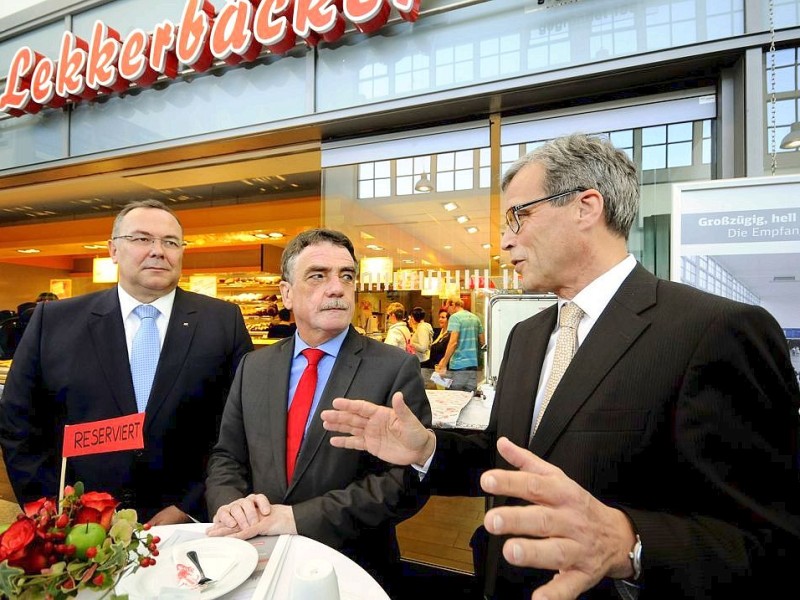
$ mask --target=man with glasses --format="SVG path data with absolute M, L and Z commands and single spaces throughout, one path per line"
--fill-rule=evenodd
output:
M 332 438 L 333 446 L 368 450 L 392 464 L 414 464 L 436 494 L 491 494 L 493 505 L 483 523 L 490 534 L 478 569 L 485 577 L 487 595 L 499 598 L 776 598 L 792 587 L 800 546 L 800 479 L 796 462 L 800 397 L 781 329 L 767 311 L 653 277 L 627 251 L 627 237 L 638 212 L 639 182 L 634 163 L 604 139 L 574 134 L 543 145 L 514 163 L 502 179 L 507 225 L 501 242 L 527 291 L 557 293 L 558 304 L 515 326 L 507 341 L 489 426 L 482 435 L 465 436 L 443 431 L 432 432 L 417 423 L 398 394 L 391 409 L 340 398 L 322 415 L 326 429 L 352 434 Z
M 161 202 L 149 200 L 126 205 L 115 219 L 108 251 L 119 268 L 119 284 L 114 288 L 56 302 L 38 305 L 14 357 L 0 405 L 0 438 L 7 470 L 19 503 L 58 494 L 62 427 L 144 412 L 144 449 L 69 458 L 66 482 L 83 481 L 87 490 L 105 490 L 121 501 L 121 508 L 137 508 L 139 518 L 157 525 L 207 519 L 204 498 L 205 464 L 217 436 L 219 421 L 230 384 L 241 357 L 253 347 L 238 306 L 178 288 L 184 250 L 183 229 L 175 213 Z

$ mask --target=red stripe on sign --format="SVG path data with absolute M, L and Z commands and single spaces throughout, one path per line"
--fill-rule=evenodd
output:
M 143 427 L 145 413 L 135 413 L 130 415 L 105 420 L 65 426 L 62 454 L 64 458 L 86 455 L 144 448 Z

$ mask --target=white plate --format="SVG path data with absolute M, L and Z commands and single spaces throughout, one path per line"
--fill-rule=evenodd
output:
M 157 598 L 164 588 L 178 588 L 177 570 L 173 556 L 184 556 L 186 551 L 195 550 L 202 566 L 204 562 L 204 555 L 208 558 L 223 556 L 234 560 L 234 565 L 222 578 L 201 589 L 199 597 L 203 600 L 213 600 L 233 590 L 244 582 L 254 571 L 258 562 L 258 551 L 253 545 L 240 539 L 225 537 L 208 537 L 182 543 L 168 548 L 158 558 L 155 566 L 139 569 L 134 573 L 123 578 L 117 586 L 116 594 L 128 593 L 130 600 L 141 600 Z

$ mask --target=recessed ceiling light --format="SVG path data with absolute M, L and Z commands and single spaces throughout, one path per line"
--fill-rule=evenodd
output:
M 93 250 L 97 250 L 104 249 L 108 246 L 105 245 L 95 244 L 89 244 L 82 246 L 86 249 Z
M 498 261 L 500 260 L 500 255 L 496 255 L 492 257 L 493 260 Z
M 470 219 L 469 217 L 465 215 L 460 215 L 462 216 L 458 216 L 456 219 L 459 224 L 463 224 L 469 221 Z
M 478 227 L 472 226 L 466 228 L 466 231 L 471 234 L 477 233 L 479 231 Z
M 444 248 L 445 249 L 449 250 L 453 248 L 452 247 L 451 245 L 445 245 Z
M 268 235 L 269 238 L 274 239 L 280 239 L 284 237 L 284 234 L 280 232 L 270 232 Z
M 384 248 L 378 245 L 374 244 L 369 244 L 365 247 L 371 250 L 383 250 Z
M 415 260 L 413 259 L 404 259 L 401 261 L 405 264 L 414 264 Z
M 449 212 L 456 210 L 459 206 L 455 203 L 453 202 L 449 202 L 442 205 L 444 209 L 445 210 Z
M 42 252 L 38 249 L 32 248 L 28 248 L 30 249 L 18 249 L 17 252 L 25 254 L 32 254 L 38 253 Z
M 491 244 L 490 243 L 486 243 L 482 245 L 483 250 L 484 249 L 489 249 L 491 248 Z
M 260 232 L 252 234 L 259 239 L 265 239 L 269 238 L 269 235 L 266 233 Z
M 416 251 L 420 251 L 421 248 L 419 247 L 414 247 L 413 250 Z

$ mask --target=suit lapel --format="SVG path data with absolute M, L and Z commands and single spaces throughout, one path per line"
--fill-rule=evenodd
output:
M 277 471 L 275 475 L 276 485 L 282 497 L 285 497 L 287 489 L 286 474 L 286 428 L 289 385 L 289 381 L 294 351 L 294 335 L 290 339 L 278 343 L 268 349 L 261 350 L 258 352 L 274 352 L 266 366 L 266 376 L 263 380 L 271 383 L 264 388 L 267 418 L 267 424 Z M 296 464 L 295 475 L 298 470 Z
M 323 392 L 316 412 L 311 418 L 311 423 L 302 444 L 295 469 L 294 477 L 289 487 L 289 491 L 305 473 L 326 438 L 327 431 L 323 428 L 321 420 L 318 416 L 320 411 L 332 408 L 332 402 L 334 398 L 346 396 L 361 361 L 359 354 L 363 347 L 363 338 L 351 328 L 341 347 L 329 379 Z M 284 435 L 282 439 L 285 439 L 285 424 Z
M 511 414 L 506 431 L 510 440 L 523 447 L 528 446 L 536 395 L 538 388 L 541 370 L 550 336 L 555 326 L 558 306 L 554 304 L 532 319 L 518 326 L 522 329 L 514 334 L 522 337 L 524 347 L 520 353 L 520 346 L 515 344 L 515 356 L 507 358 L 510 370 L 502 379 L 507 381 L 492 408 L 502 410 L 510 409 Z M 526 397 L 527 401 L 503 401 L 503 397 L 512 396 Z
M 128 357 L 127 346 L 118 295 L 115 287 L 98 296 L 97 300 L 91 308 L 88 320 L 88 327 L 97 362 L 106 380 L 109 392 L 122 414 L 128 414 L 137 412 L 135 396 Z
M 176 293 L 163 347 L 161 352 L 146 411 L 146 421 L 152 421 L 164 405 L 172 390 L 180 372 L 183 368 L 200 315 L 190 296 L 178 287 Z
M 605 376 L 628 350 L 635 341 L 650 325 L 650 320 L 639 315 L 643 310 L 655 304 L 657 279 L 638 264 L 611 300 L 576 353 L 563 378 L 550 401 L 550 407 L 545 413 L 530 446 L 531 450 L 542 457 L 546 455 L 565 427 L 589 397 Z

